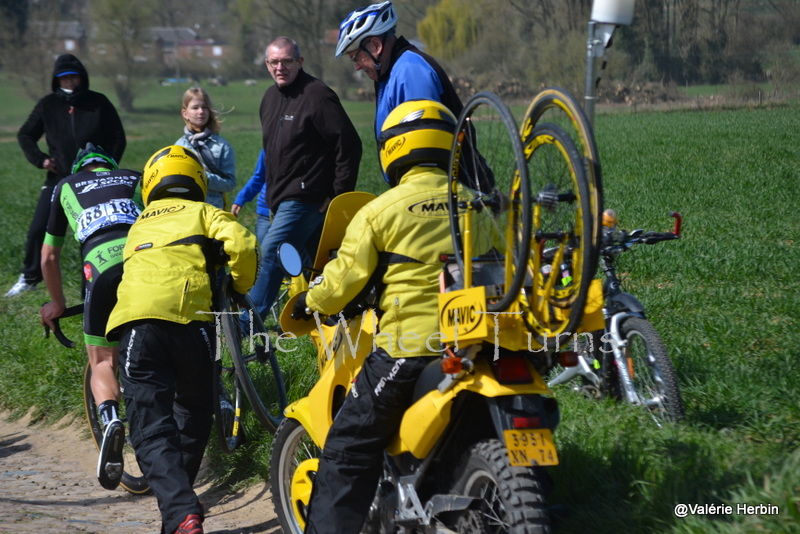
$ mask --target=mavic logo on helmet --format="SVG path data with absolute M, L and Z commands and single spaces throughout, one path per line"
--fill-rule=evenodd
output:
M 396 151 L 403 147 L 406 141 L 405 135 L 402 137 L 398 137 L 390 143 L 385 150 L 387 158 L 389 157 Z

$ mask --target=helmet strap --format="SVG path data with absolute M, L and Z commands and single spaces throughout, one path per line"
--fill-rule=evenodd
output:
M 381 64 L 379 60 L 371 53 L 365 48 L 363 46 L 362 49 L 374 63 L 374 67 L 377 73 L 380 73 L 381 68 Z
M 380 74 L 381 68 L 381 62 L 364 46 L 364 42 L 365 42 L 372 37 L 366 37 L 359 45 L 359 49 L 365 52 L 368 56 L 374 63 L 374 67 L 377 73 Z M 385 36 L 379 37 L 382 47 L 381 53 L 382 52 L 385 45 Z

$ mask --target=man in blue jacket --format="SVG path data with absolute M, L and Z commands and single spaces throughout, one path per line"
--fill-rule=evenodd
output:
M 256 206 L 256 215 L 257 215 L 255 231 L 259 244 L 264 244 L 270 224 L 270 211 L 266 201 L 266 194 L 267 190 L 266 181 L 266 164 L 264 150 L 262 149 L 259 153 L 254 171 L 251 177 L 242 189 L 240 190 L 231 206 L 231 213 L 238 218 L 241 212 L 243 205 L 257 197 Z
M 396 35 L 397 16 L 391 1 L 387 0 L 352 11 L 340 24 L 335 57 L 348 56 L 357 71 L 361 70 L 373 81 L 376 96 L 375 135 L 377 141 L 380 134 L 380 129 L 390 112 L 404 102 L 416 100 L 432 100 L 445 105 L 458 118 L 464 107 L 447 73 L 434 58 L 420 50 L 403 37 Z M 483 191 L 491 190 L 493 179 L 487 168 L 475 169 L 463 166 L 461 175 L 464 184 Z M 464 157 L 463 164 L 468 166 L 471 159 Z
M 435 59 L 421 51 L 402 36 L 396 36 L 397 15 L 390 0 L 357 9 L 349 14 L 340 25 L 335 58 L 346 54 L 354 64 L 356 71 L 361 70 L 374 82 L 376 97 L 376 115 L 374 124 L 376 140 L 380 133 L 380 128 L 391 111 L 400 104 L 412 100 L 431 100 L 443 103 L 457 118 L 463 108 L 462 102 L 444 70 Z

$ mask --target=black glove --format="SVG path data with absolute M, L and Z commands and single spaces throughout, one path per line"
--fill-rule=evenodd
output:
M 293 308 L 291 316 L 293 319 L 300 320 L 310 320 L 313 316 L 310 311 L 307 307 L 306 302 L 307 292 L 302 292 L 299 297 Z

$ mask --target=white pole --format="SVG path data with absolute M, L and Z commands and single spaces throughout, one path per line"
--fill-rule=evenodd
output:
M 611 40 L 615 28 L 619 25 L 628 25 L 632 23 L 635 0 L 595 0 L 588 25 L 587 52 L 586 51 L 587 63 L 585 86 L 585 110 L 590 123 L 594 123 L 594 114 L 596 98 L 596 89 L 599 82 L 599 76 L 596 80 L 595 67 L 596 58 L 602 57 Z
M 596 95 L 596 86 L 594 70 L 595 64 L 595 50 L 597 43 L 595 36 L 595 31 L 596 23 L 591 20 L 588 23 L 588 35 L 586 47 L 586 74 L 585 85 L 584 108 L 590 124 L 594 123 L 594 114 Z

